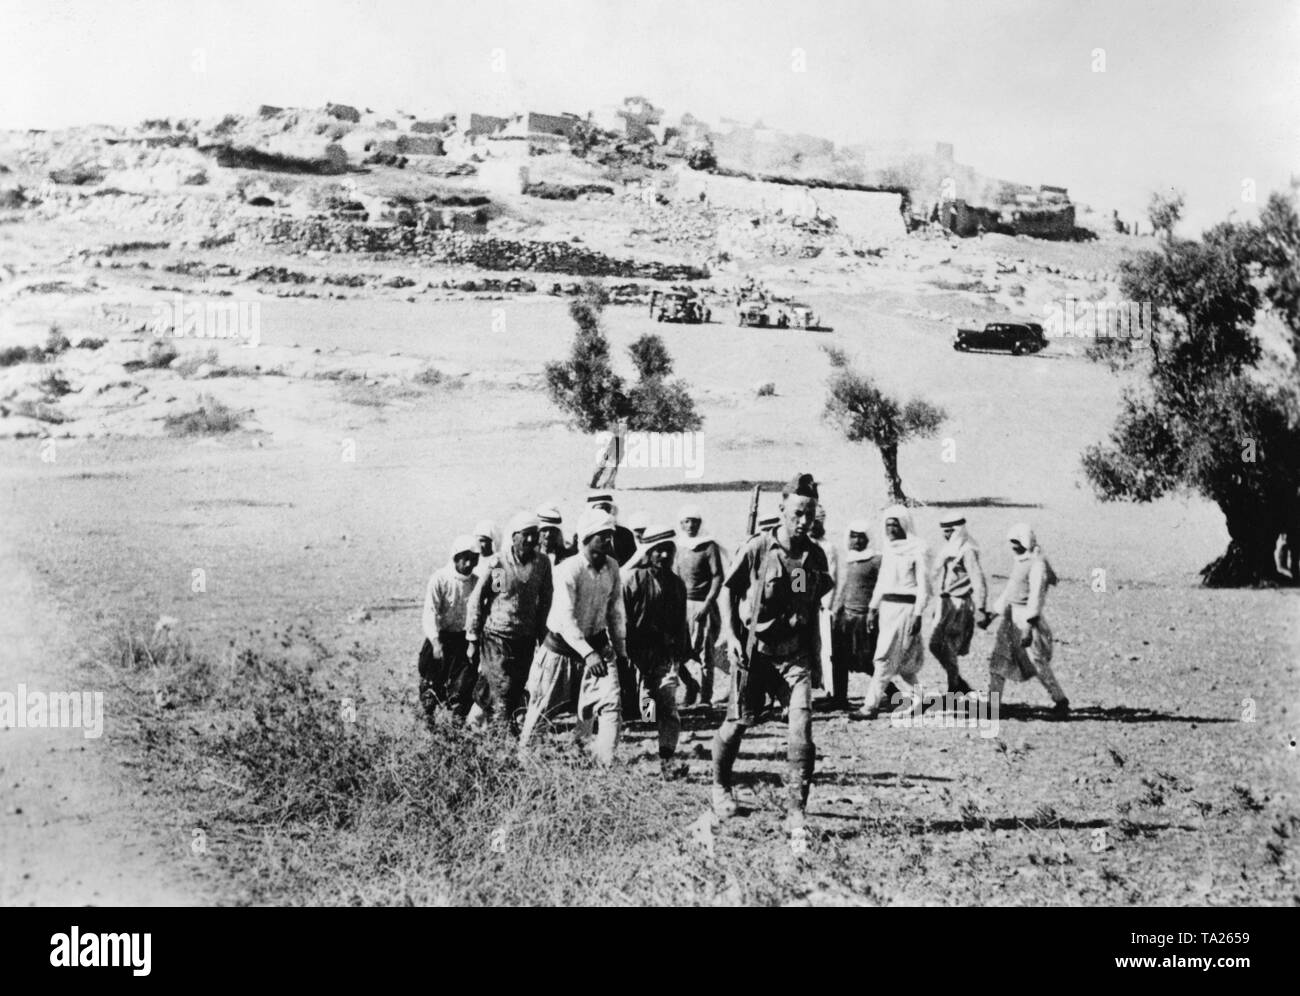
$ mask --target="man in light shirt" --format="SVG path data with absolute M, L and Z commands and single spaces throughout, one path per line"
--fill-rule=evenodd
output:
M 550 721 L 567 711 L 577 712 L 575 732 L 580 743 L 587 744 L 595 731 L 594 755 L 602 765 L 612 764 L 621 726 L 619 668 L 627 668 L 626 625 L 618 561 L 611 555 L 615 522 L 609 513 L 592 509 L 585 512 L 578 522 L 579 554 L 560 563 L 554 570 L 551 608 L 547 616 L 547 633 L 532 666 L 529 679 L 530 704 L 520 733 L 520 751 L 524 751 L 539 722 Z

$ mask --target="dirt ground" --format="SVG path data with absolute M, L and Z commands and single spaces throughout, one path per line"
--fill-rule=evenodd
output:
M 1017 903 L 1029 894 L 1064 903 L 1295 903 L 1300 630 L 1296 590 L 1204 591 L 1195 572 L 1227 545 L 1220 513 L 1197 497 L 1138 506 L 1097 503 L 1081 479 L 1079 452 L 1108 433 L 1124 380 L 1060 348 L 1031 358 L 953 352 L 951 324 L 898 313 L 937 299 L 828 281 L 802 289 L 833 333 L 657 325 L 639 308 L 608 308 L 605 323 L 616 353 L 644 331 L 660 332 L 705 415 L 702 477 L 687 480 L 681 469 L 623 469 L 618 480 L 619 509 L 671 522 L 684 500 L 703 506 L 707 529 L 730 549 L 740 542 L 750 486 L 761 481 L 774 508 L 778 483 L 806 469 L 821 481 L 830 535 L 839 543 L 850 517 L 876 518 L 887 497 L 878 454 L 842 439 L 820 419 L 829 365 L 820 347 L 835 343 L 889 387 L 942 404 L 949 416 L 938 437 L 904 446 L 900 468 L 922 533 L 936 550 L 940 513 L 964 508 L 997 590 L 1009 566 L 1003 538 L 1012 522 L 1029 520 L 1062 579 L 1046 609 L 1057 639 L 1055 668 L 1076 710 L 1067 722 L 1050 716 L 1041 686 L 1012 686 L 998 735 L 817 715 L 818 774 L 810 810 L 818 861 L 846 852 L 879 856 L 878 877 L 857 894 L 897 903 Z M 540 390 L 497 382 L 447 382 L 426 391 L 396 394 L 376 385 L 321 383 L 286 413 L 282 378 L 253 378 L 234 387 L 255 411 L 245 431 L 204 439 L 128 438 L 55 439 L 53 461 L 37 439 L 0 440 L 0 569 L 6 605 L 0 687 L 91 688 L 103 637 L 125 621 L 167 617 L 216 653 L 254 630 L 305 621 L 327 645 L 363 647 L 373 663 L 357 691 L 362 700 L 387 687 L 413 694 L 422 587 L 455 536 L 486 516 L 502 524 L 514 510 L 554 498 L 572 524 L 594 465 L 596 441 L 569 431 Z M 149 794 L 149 774 L 123 767 L 110 688 L 105 736 L 91 741 L 76 731 L 0 731 L 0 903 L 206 903 L 227 898 L 190 848 L 193 815 Z M 259 298 L 266 345 L 421 358 L 436 367 L 528 375 L 565 352 L 573 327 L 559 298 L 441 302 L 359 293 L 344 301 Z M 784 767 L 784 732 L 769 723 L 747 741 L 738 767 L 748 816 L 719 832 L 736 847 L 783 849 L 776 779 Z M 696 710 L 683 749 L 691 766 L 682 806 L 706 807 L 712 718 Z M 652 777 L 653 738 L 636 727 L 623 754 Z M 983 688 L 991 636 L 978 633 L 963 671 Z M 94 299 L 139 304 L 125 280 L 106 275 Z M 898 831 L 922 842 L 899 859 Z M 811 890 L 809 902 L 854 901 Z M 755 386 L 770 380 L 776 396 L 756 397 Z

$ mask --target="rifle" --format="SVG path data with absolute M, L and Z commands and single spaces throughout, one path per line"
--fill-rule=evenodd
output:
M 762 485 L 757 483 L 753 489 L 751 497 L 747 520 L 746 537 L 754 535 L 757 530 L 757 525 L 760 497 Z

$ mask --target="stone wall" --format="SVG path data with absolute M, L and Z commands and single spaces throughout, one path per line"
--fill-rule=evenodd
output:
M 430 231 L 411 226 L 379 226 L 324 219 L 267 218 L 242 220 L 236 240 L 286 245 L 301 251 L 377 253 L 416 256 L 427 262 L 473 266 L 487 270 L 514 270 L 670 281 L 682 281 L 708 278 L 706 267 L 656 261 L 613 258 L 578 244 L 563 242 L 517 241 L 444 230 Z

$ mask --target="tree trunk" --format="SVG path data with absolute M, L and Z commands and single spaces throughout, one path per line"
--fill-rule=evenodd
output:
M 898 472 L 898 448 L 896 444 L 878 446 L 889 485 L 890 501 L 896 504 L 906 504 L 908 499 L 903 490 L 901 479 Z
M 1272 586 L 1290 581 L 1277 570 L 1274 554 L 1281 529 L 1276 516 L 1269 514 L 1270 510 L 1257 504 L 1248 508 L 1226 508 L 1221 501 L 1220 506 L 1224 511 L 1231 540 L 1225 553 L 1201 570 L 1202 586 L 1215 588 Z

